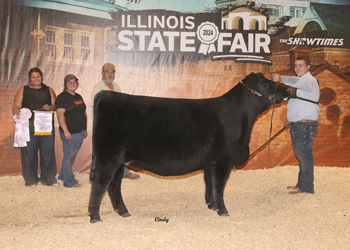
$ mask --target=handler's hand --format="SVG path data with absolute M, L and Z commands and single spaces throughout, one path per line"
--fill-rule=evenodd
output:
M 272 80 L 275 82 L 280 82 L 282 80 L 281 75 L 277 74 L 272 74 Z
M 290 122 L 289 121 L 285 121 L 284 123 L 284 127 L 287 128 L 290 126 Z

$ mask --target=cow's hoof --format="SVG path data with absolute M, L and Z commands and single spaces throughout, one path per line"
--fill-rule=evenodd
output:
M 95 223 L 101 221 L 100 216 L 99 215 L 95 216 L 91 216 L 90 214 L 90 221 L 91 223 Z
M 125 217 L 130 217 L 131 216 L 128 211 L 127 209 L 119 209 L 121 210 L 115 209 L 115 213 L 116 211 L 120 216 Z
M 103 220 L 97 219 L 92 219 L 91 218 L 90 223 L 94 223 L 102 221 Z
M 219 215 L 223 217 L 225 217 L 229 216 L 228 212 L 225 212 L 220 214 L 219 212 Z
M 130 217 L 131 216 L 128 212 L 121 215 L 123 217 Z

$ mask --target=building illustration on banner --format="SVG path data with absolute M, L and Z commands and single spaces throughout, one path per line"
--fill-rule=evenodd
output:
M 248 46 L 244 46 L 244 39 L 238 40 L 238 43 L 234 46 L 240 48 L 242 52 L 250 52 L 248 53 L 259 52 L 262 48 L 267 54 L 271 53 L 268 47 L 270 43 L 270 38 L 267 34 L 267 17 L 261 13 L 245 7 L 240 7 L 231 11 L 230 10 L 222 12 L 221 29 L 226 30 L 240 31 L 253 32 L 248 34 Z M 228 54 L 224 55 L 213 56 L 213 59 L 219 59 L 226 58 L 224 59 L 234 58 L 236 62 L 242 62 L 265 63 L 269 65 L 273 63 L 269 60 L 265 60 L 263 56 L 253 55 L 246 55 L 244 56 L 235 54 L 233 55 Z M 255 35 L 255 42 L 251 41 L 254 36 L 254 31 L 262 31 L 267 35 Z
M 264 15 L 260 13 L 245 7 L 241 7 L 227 13 L 223 11 L 222 23 L 221 29 L 235 30 L 262 30 L 266 31 L 267 29 L 267 17 Z
M 281 41 L 286 43 L 289 45 L 305 45 L 316 46 L 339 47 L 344 47 L 345 43 L 347 48 L 350 44 L 350 36 L 347 25 L 350 19 L 348 14 L 350 10 L 350 5 L 338 5 L 314 3 L 310 3 L 294 32 L 292 37 L 287 40 Z

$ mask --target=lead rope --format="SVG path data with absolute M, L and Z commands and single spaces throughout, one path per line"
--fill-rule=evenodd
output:
M 264 97 L 268 99 L 272 102 L 273 102 L 273 109 L 271 118 L 270 127 L 270 136 L 269 134 L 270 139 L 268 141 L 269 145 L 268 150 L 268 156 L 269 154 L 270 145 L 269 141 L 270 142 L 272 138 L 271 139 L 272 127 L 272 122 L 275 106 L 276 103 L 275 102 L 276 94 L 278 86 L 278 83 L 276 83 L 276 86 L 275 91 L 273 96 L 268 96 L 270 97 L 265 96 L 254 90 L 249 88 L 242 82 L 240 82 L 241 84 L 253 94 L 258 95 L 260 97 Z M 249 160 L 255 153 L 255 152 L 247 159 Z M 265 143 L 263 146 L 264 146 L 267 144 Z M 259 148 L 257 151 L 258 151 L 261 149 Z
M 270 126 L 270 130 L 269 139 L 270 137 L 269 141 L 271 140 L 271 136 L 273 124 L 272 122 L 275 106 L 275 98 L 278 86 L 277 82 L 276 85 L 276 86 L 274 94 L 273 103 L 273 109 L 271 117 Z M 268 145 L 268 155 L 269 157 L 270 142 Z
M 274 112 L 275 107 L 275 103 L 274 102 L 272 114 L 271 116 L 270 127 L 270 131 L 269 138 L 270 138 L 269 141 L 271 139 L 272 127 L 272 120 Z M 270 142 L 268 145 L 268 156 L 269 156 Z

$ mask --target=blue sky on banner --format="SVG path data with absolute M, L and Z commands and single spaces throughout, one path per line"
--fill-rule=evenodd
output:
M 197 12 L 209 10 L 215 8 L 216 4 L 215 6 L 214 0 L 144 0 L 138 1 L 135 5 L 135 0 L 133 2 L 130 0 L 126 0 L 127 2 L 126 7 L 131 10 L 157 9 L 171 10 L 175 11 L 186 12 Z
M 215 0 L 142 0 L 138 0 L 135 5 L 135 0 L 131 1 L 132 0 L 124 0 L 128 3 L 124 6 L 131 10 L 159 9 L 170 10 L 184 12 L 197 12 L 210 11 L 216 7 Z M 333 4 L 350 5 L 350 0 L 312 0 L 314 1 L 300 0 L 306 2 L 313 2 Z M 235 4 L 235 1 L 232 1 L 232 4 Z M 115 0 L 118 1 L 124 1 L 122 0 Z

